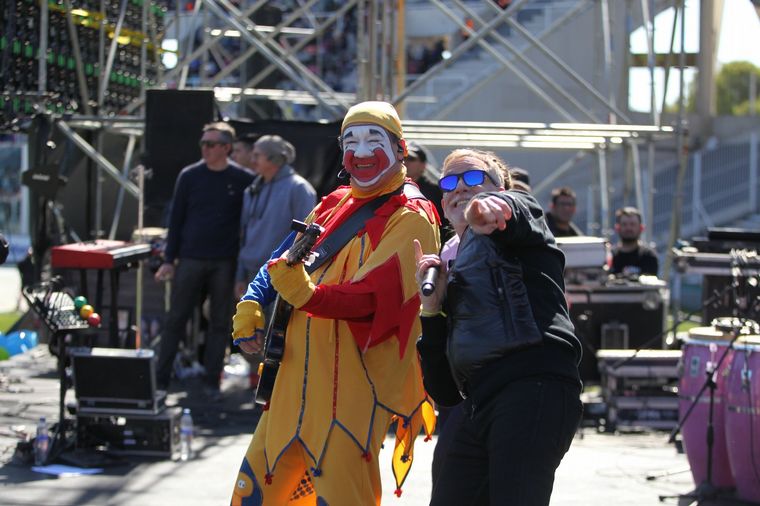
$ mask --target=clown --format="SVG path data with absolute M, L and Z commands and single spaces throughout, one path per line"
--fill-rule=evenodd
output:
M 324 264 L 308 275 L 302 264 L 288 266 L 283 257 L 294 238 L 291 234 L 253 281 L 238 305 L 233 322 L 233 335 L 246 353 L 259 351 L 263 344 L 258 330 L 265 327 L 262 309 L 277 293 L 294 307 L 287 328 L 286 348 L 270 401 L 253 436 L 234 486 L 232 505 L 280 506 L 287 504 L 332 505 L 380 505 L 381 489 L 378 455 L 391 422 L 397 421 L 396 442 L 392 462 L 398 493 L 411 465 L 414 441 L 422 426 L 428 434 L 434 429 L 434 414 L 423 388 L 415 344 L 420 328 L 413 240 L 417 239 L 427 253 L 438 251 L 438 217 L 432 203 L 404 192 L 406 147 L 399 118 L 390 103 L 365 101 L 349 109 L 341 128 L 344 170 L 351 176 L 350 186 L 341 187 L 321 200 L 307 220 L 325 227 L 316 248 L 358 209 L 378 198 L 385 199 L 355 235 Z

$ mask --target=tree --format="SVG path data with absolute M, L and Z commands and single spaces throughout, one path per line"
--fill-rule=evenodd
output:
M 736 61 L 723 65 L 716 80 L 717 115 L 749 115 L 750 81 L 750 75 L 754 74 L 755 95 L 757 99 L 755 104 L 756 114 L 760 114 L 760 76 L 760 68 L 747 61 Z
M 755 114 L 760 115 L 760 68 L 747 61 L 735 61 L 723 65 L 716 79 L 716 111 L 718 115 L 729 115 L 740 116 L 749 114 L 749 100 L 750 74 L 755 73 L 755 93 L 756 97 Z M 696 76 L 687 86 L 685 101 L 685 111 L 690 112 L 696 111 Z M 676 113 L 678 109 L 678 102 L 666 104 L 665 112 Z

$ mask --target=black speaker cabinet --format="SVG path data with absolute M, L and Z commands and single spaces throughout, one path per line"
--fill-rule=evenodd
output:
M 71 353 L 74 383 L 79 413 L 133 414 L 144 415 L 156 414 L 164 407 L 165 393 L 156 390 L 154 351 L 145 349 L 136 350 L 104 348 L 72 348 Z
M 596 352 L 603 349 L 635 349 L 641 347 L 652 349 L 661 349 L 666 319 L 668 296 L 664 284 L 644 285 L 637 283 L 614 284 L 586 286 L 576 285 L 567 285 L 566 294 L 570 308 L 570 316 L 575 328 L 576 334 L 583 344 L 583 357 L 579 368 L 581 377 L 584 382 L 598 382 L 600 378 Z
M 145 163 L 153 171 L 145 186 L 145 203 L 150 206 L 165 206 L 172 196 L 175 181 L 182 168 L 200 160 L 201 154 L 198 142 L 201 137 L 203 125 L 214 121 L 214 90 L 148 90 L 146 94 L 145 155 Z M 163 223 L 145 223 L 149 226 L 161 226 Z
M 179 450 L 179 422 L 181 414 L 181 407 L 171 407 L 156 415 L 123 415 L 87 414 L 79 413 L 76 418 L 77 422 L 77 430 L 76 447 L 80 449 L 105 449 L 109 452 L 119 455 L 135 455 L 170 458 Z

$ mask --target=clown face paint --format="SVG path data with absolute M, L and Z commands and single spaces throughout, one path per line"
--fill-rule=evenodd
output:
M 378 182 L 397 162 L 390 138 L 385 129 L 376 125 L 368 124 L 364 125 L 353 125 L 346 128 L 342 136 L 343 154 L 343 165 L 345 169 L 352 177 L 357 185 L 364 188 L 370 187 Z

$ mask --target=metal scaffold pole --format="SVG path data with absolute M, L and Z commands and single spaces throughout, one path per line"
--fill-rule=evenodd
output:
M 678 168 L 672 212 L 670 231 L 663 271 L 663 276 L 666 281 L 670 280 L 673 257 L 673 249 L 680 233 L 682 219 L 681 215 L 683 204 L 683 191 L 685 178 L 688 165 L 688 129 L 685 118 L 685 81 L 683 69 L 685 68 L 685 11 L 685 0 L 680 0 L 680 6 L 682 13 L 680 20 L 680 45 L 679 66 L 682 70 L 679 74 L 679 97 L 677 127 L 677 149 Z
M 405 33 L 406 25 L 405 0 L 397 0 L 397 4 L 395 22 L 396 35 L 395 54 L 395 67 L 396 71 L 395 76 L 395 86 L 388 95 L 388 101 L 400 90 L 403 89 L 406 83 L 406 68 L 407 64 L 406 53 L 406 38 Z M 396 105 L 401 117 L 404 117 L 404 103 Z

